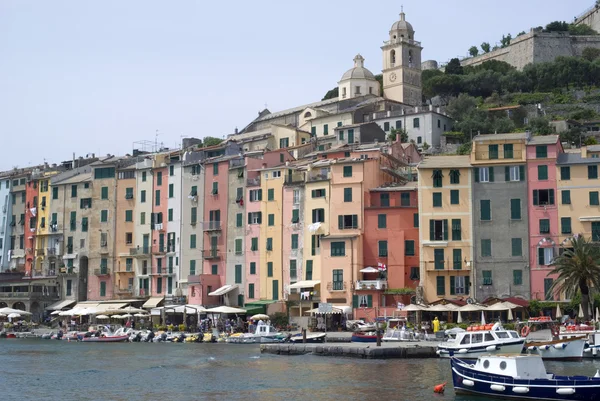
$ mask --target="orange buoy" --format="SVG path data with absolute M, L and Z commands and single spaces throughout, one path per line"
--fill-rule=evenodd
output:
M 447 382 L 444 382 L 444 383 L 437 385 L 434 388 L 434 393 L 436 393 L 443 394 L 445 390 L 445 385 L 446 387 Z

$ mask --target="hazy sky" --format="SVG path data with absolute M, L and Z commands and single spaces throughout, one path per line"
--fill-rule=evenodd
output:
M 47 162 L 57 162 L 88 153 L 121 155 L 131 151 L 133 141 L 154 140 L 158 129 L 158 141 L 169 147 L 178 147 L 182 136 L 223 136 L 245 126 L 267 104 L 271 112 L 319 100 L 353 64 L 352 59 L 359 51 L 365 58 L 366 67 L 376 74 L 381 70 L 381 46 L 400 11 L 401 1 L 307 0 L 300 2 L 283 0 L 263 1 L 200 1 L 110 0 L 94 1 L 0 0 L 0 170 Z M 469 47 L 487 41 L 494 44 L 506 33 L 512 34 L 559 19 L 569 21 L 593 4 L 594 0 L 503 0 L 424 1 L 404 0 L 404 10 L 424 48 L 423 60 L 433 59 L 443 61 L 466 54 Z

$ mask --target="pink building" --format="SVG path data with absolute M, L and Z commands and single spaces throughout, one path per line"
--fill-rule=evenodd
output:
M 151 223 L 152 227 L 151 236 L 152 245 L 151 249 L 152 255 L 151 276 L 151 292 L 152 296 L 163 296 L 165 292 L 166 277 L 165 273 L 166 265 L 166 243 L 168 202 L 168 167 L 153 169 L 153 197 Z
M 262 160 L 247 158 L 247 185 L 245 197 L 246 221 L 247 232 L 245 244 L 245 270 L 246 296 L 246 302 L 252 302 L 260 299 L 260 279 L 259 275 L 260 257 L 259 245 L 260 243 L 260 224 L 262 220 L 261 211 L 262 190 L 260 188 L 261 179 L 260 172 L 256 170 L 260 169 L 262 165 Z
M 549 265 L 558 253 L 560 229 L 558 215 L 556 164 L 558 154 L 564 152 L 557 135 L 535 136 L 527 142 L 528 211 L 529 227 L 529 265 L 531 284 L 531 298 L 541 300 L 554 298 L 549 293 L 549 289 L 555 278 L 547 275 L 553 268 Z
M 209 296 L 208 294 L 220 287 L 220 277 L 216 275 L 206 274 L 200 274 L 198 275 L 188 276 L 188 299 L 186 303 L 196 305 L 215 305 L 219 304 L 219 296 Z

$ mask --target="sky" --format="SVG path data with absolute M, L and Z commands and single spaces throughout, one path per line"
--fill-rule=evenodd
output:
M 355 0 L 255 1 L 203 1 L 113 0 L 93 1 L 0 0 L 0 171 L 44 163 L 57 163 L 91 153 L 123 155 L 132 151 L 134 142 L 146 140 L 172 148 L 179 147 L 182 137 L 225 136 L 246 125 L 266 106 L 272 112 L 320 100 L 353 65 L 353 58 L 358 52 L 365 57 L 365 66 L 376 74 L 381 72 L 382 58 L 380 48 L 403 5 L 406 18 L 415 28 L 415 38 L 424 46 L 422 60 L 448 61 L 451 57 L 466 56 L 469 46 L 498 42 L 504 33 L 516 34 L 555 20 L 570 20 L 594 4 L 594 0 L 505 0 L 501 2 L 486 0 L 405 1 L 377 0 L 369 2 Z

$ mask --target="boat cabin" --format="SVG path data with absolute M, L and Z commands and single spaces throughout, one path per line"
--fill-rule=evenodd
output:
M 271 325 L 260 321 L 257 326 L 254 334 L 257 336 L 268 336 L 275 335 L 279 334 L 275 328 Z
M 457 333 L 455 343 L 462 345 L 467 345 L 491 342 L 494 342 L 498 340 L 519 339 L 520 337 L 516 331 L 510 330 L 505 330 L 502 328 L 498 328 L 494 329 L 490 328 L 491 329 L 474 330 L 474 329 L 465 332 Z
M 547 374 L 542 358 L 538 356 L 514 355 L 491 355 L 479 357 L 474 367 L 478 371 L 492 374 L 508 376 L 518 379 L 532 380 L 533 379 L 549 379 L 552 375 Z

